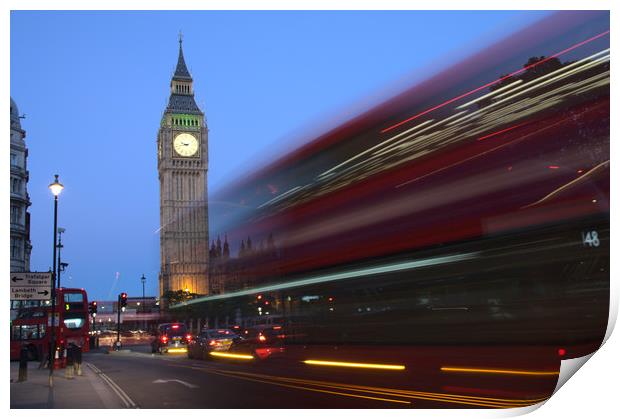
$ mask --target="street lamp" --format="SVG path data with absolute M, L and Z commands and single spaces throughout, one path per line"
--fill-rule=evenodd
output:
M 143 292 L 142 310 L 144 316 L 145 312 L 146 314 L 145 295 L 145 285 L 146 279 L 144 274 L 142 274 L 141 280 Z M 144 318 L 144 329 L 145 331 L 147 327 L 146 322 L 146 318 Z
M 50 346 L 49 357 L 49 386 L 53 388 L 53 378 L 54 358 L 56 346 L 55 334 L 56 320 L 55 306 L 56 298 L 55 279 L 57 266 L 56 265 L 56 248 L 57 250 L 56 242 L 57 224 L 58 202 L 58 196 L 65 187 L 58 181 L 58 176 L 56 173 L 54 182 L 48 186 L 54 196 L 53 245 L 53 269 L 51 282 L 52 298 L 51 315 L 52 321 Z

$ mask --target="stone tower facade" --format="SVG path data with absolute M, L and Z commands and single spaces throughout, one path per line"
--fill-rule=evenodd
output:
M 27 209 L 31 204 L 27 188 L 29 173 L 27 169 L 27 163 L 28 151 L 25 141 L 26 132 L 21 127 L 19 112 L 16 104 L 11 97 L 10 104 L 10 239 L 11 253 L 10 264 L 11 272 L 21 272 L 30 271 L 30 258 L 32 246 L 30 240 L 30 214 Z
M 159 279 L 161 296 L 167 291 L 183 290 L 191 293 L 203 295 L 209 294 L 208 263 L 209 240 L 208 231 L 208 205 L 207 184 L 208 162 L 208 131 L 203 113 L 197 105 L 194 98 L 193 81 L 185 62 L 180 38 L 178 62 L 170 84 L 170 94 L 168 104 L 162 116 L 157 140 L 158 158 L 158 169 L 160 185 L 160 270 Z

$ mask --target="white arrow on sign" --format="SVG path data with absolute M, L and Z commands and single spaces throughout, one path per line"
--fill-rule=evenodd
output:
M 152 382 L 156 384 L 171 382 L 176 382 L 185 386 L 189 388 L 198 388 L 198 386 L 191 384 L 181 380 L 175 379 L 165 380 L 159 379 Z

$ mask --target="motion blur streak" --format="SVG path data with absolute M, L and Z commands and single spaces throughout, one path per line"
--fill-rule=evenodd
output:
M 487 135 L 482 137 L 478 138 L 478 142 L 479 141 L 490 138 L 494 136 L 502 134 L 520 127 L 527 124 L 528 123 L 522 123 L 504 129 Z
M 294 385 L 248 377 L 238 375 L 233 372 L 223 372 L 209 371 L 212 373 L 224 376 L 237 378 L 244 380 L 264 383 L 283 387 L 299 389 L 301 390 L 317 392 L 335 395 L 365 399 L 396 403 L 411 404 L 411 402 L 404 400 L 390 399 L 367 396 L 350 393 L 345 393 L 319 389 L 306 387 L 302 386 Z
M 172 306 L 178 316 L 218 319 L 254 331 L 278 326 L 272 341 L 256 342 L 255 357 L 262 354 L 259 369 L 275 376 L 244 377 L 287 384 L 398 398 L 418 398 L 415 408 L 444 403 L 484 407 L 527 406 L 550 397 L 556 387 L 561 360 L 587 355 L 601 346 L 609 316 L 610 89 L 609 12 L 603 11 L 559 12 L 405 90 L 380 105 L 316 137 L 307 144 L 242 177 L 212 195 L 210 202 L 230 203 L 208 207 L 211 244 L 208 274 L 209 294 Z M 470 92 L 468 97 L 382 135 L 379 130 L 465 92 Z M 406 370 L 363 369 L 305 364 L 304 360 L 402 365 Z M 285 380 L 330 379 L 337 373 L 340 381 L 377 387 L 353 388 L 352 384 Z M 238 343 L 231 353 L 250 353 Z M 558 348 L 564 348 L 566 356 L 558 357 Z M 381 389 L 386 386 L 408 390 Z
M 400 126 L 417 118 L 470 95 L 500 82 L 546 62 L 593 41 L 606 35 L 611 31 L 608 30 L 565 49 L 531 65 L 526 66 L 507 75 L 479 87 L 456 97 L 442 103 L 425 111 L 419 113 L 407 119 L 382 130 L 381 134 L 392 130 Z
M 364 269 L 360 270 L 349 271 L 341 273 L 315 277 L 305 279 L 267 286 L 254 288 L 230 293 L 198 298 L 170 306 L 172 308 L 209 301 L 231 298 L 232 297 L 244 296 L 296 287 L 307 285 L 311 285 L 334 281 L 374 275 L 431 266 L 472 259 L 476 257 L 478 253 L 475 252 L 458 255 L 453 255 L 412 261 L 403 263 L 399 263 Z
M 187 351 L 187 349 L 185 348 L 171 348 L 167 350 L 169 351 L 167 352 L 172 353 L 186 353 Z
M 405 370 L 405 366 L 403 365 L 377 364 L 361 363 L 344 362 L 334 361 L 312 360 L 306 360 L 302 362 L 306 363 L 304 364 L 327 366 L 343 367 L 360 368 L 378 369 L 397 370 Z
M 212 356 L 227 358 L 251 360 L 255 358 L 251 355 L 235 354 L 232 353 L 218 352 L 213 351 L 208 353 Z
M 343 390 L 355 391 L 359 392 L 423 400 L 435 401 L 483 407 L 510 408 L 528 406 L 545 400 L 548 398 L 524 399 L 506 399 L 472 396 L 466 396 L 455 394 L 436 393 L 377 387 L 364 386 L 344 383 L 339 383 L 284 377 L 261 374 L 218 370 L 219 373 L 237 377 L 238 378 L 251 377 L 272 384 L 279 382 L 288 383 Z M 308 389 L 306 386 L 301 388 Z
M 471 101 L 456 107 L 457 110 L 465 108 L 473 104 L 497 95 L 502 92 L 508 89 L 511 89 L 517 85 L 523 83 L 523 81 L 522 80 L 518 80 L 508 85 L 498 89 L 490 93 L 484 95 Z
M 592 175 L 600 169 L 608 167 L 610 162 L 611 161 L 607 160 L 588 171 L 577 178 L 558 188 L 553 191 L 538 201 L 537 201 L 522 208 L 525 208 L 537 205 L 547 200 L 563 190 L 575 185 L 579 182 L 584 181 L 586 177 Z M 552 168 L 557 168 L 559 167 L 553 166 Z
M 491 374 L 502 374 L 523 375 L 542 376 L 555 375 L 559 375 L 559 371 L 533 371 L 511 370 L 490 369 L 478 368 L 447 367 L 441 367 L 441 371 L 448 372 L 480 373 Z

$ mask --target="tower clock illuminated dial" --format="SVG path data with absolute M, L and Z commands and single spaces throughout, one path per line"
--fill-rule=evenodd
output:
M 177 135 L 174 139 L 173 143 L 174 149 L 178 155 L 185 157 L 189 157 L 193 156 L 197 153 L 199 144 L 197 138 L 191 134 L 187 133 L 182 133 Z

